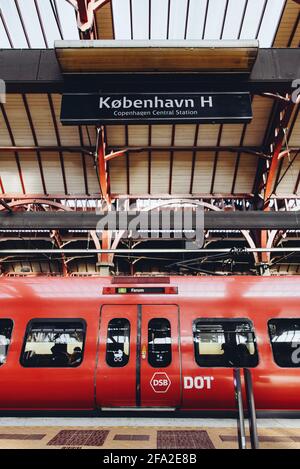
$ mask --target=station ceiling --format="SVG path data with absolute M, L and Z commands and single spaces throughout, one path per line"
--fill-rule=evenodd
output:
M 235 196 L 251 196 L 255 191 L 256 175 L 260 159 L 259 154 L 264 149 L 267 132 L 273 116 L 274 104 L 270 97 L 253 96 L 253 121 L 249 124 L 208 124 L 198 125 L 186 124 L 164 125 L 106 125 L 107 143 L 110 150 L 133 149 L 124 155 L 110 160 L 108 166 L 113 197 L 123 197 L 127 195 L 133 197 L 194 196 L 211 197 L 222 194 L 226 197 Z M 17 151 L 2 151 L 0 165 L 2 192 L 7 197 L 19 197 L 23 195 L 48 195 L 57 198 L 65 195 L 82 196 L 101 195 L 93 154 L 67 150 L 85 147 L 91 150 L 96 146 L 96 129 L 91 126 L 61 126 L 60 119 L 61 94 L 8 94 L 0 116 L 0 140 L 3 147 L 17 147 Z M 300 159 L 296 158 L 286 173 L 291 161 L 283 157 L 277 171 L 274 195 L 281 197 L 293 197 L 299 194 L 299 181 Z M 287 136 L 287 142 L 291 149 L 300 147 L 300 121 L 298 117 L 298 110 L 293 117 Z M 36 146 L 42 148 L 52 147 L 50 151 L 31 151 Z M 55 147 L 61 147 L 63 151 L 55 151 Z M 291 151 L 291 160 L 297 152 Z
M 258 39 L 261 47 L 298 47 L 300 36 L 298 21 L 299 8 L 295 0 L 206 0 L 202 1 L 190 0 L 102 0 L 103 6 L 95 12 L 95 35 L 102 39 L 225 39 Z M 75 19 L 75 15 L 71 0 L 1 0 L 0 42 L 2 47 L 31 48 L 53 47 L 54 39 L 78 39 L 79 35 Z

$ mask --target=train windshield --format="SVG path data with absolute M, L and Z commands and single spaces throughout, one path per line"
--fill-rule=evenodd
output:
M 47 320 L 32 320 L 27 327 L 23 350 L 21 357 L 21 364 L 26 367 L 74 367 L 79 366 L 83 358 L 83 352 L 85 337 L 86 323 L 82 320 L 68 320 L 51 319 Z
M 13 323 L 12 320 L 8 319 L 0 319 L 0 366 L 4 364 L 6 361 L 8 350 L 10 344 L 12 331 L 13 327 Z
M 210 319 L 206 320 L 201 319 L 194 321 L 193 328 L 195 358 L 198 365 L 204 367 L 255 367 L 258 363 L 258 356 L 256 344 L 256 338 L 251 321 L 241 320 Z
M 273 352 L 274 359 L 277 365 L 281 367 L 300 367 L 300 319 L 273 319 L 268 322 L 269 333 Z

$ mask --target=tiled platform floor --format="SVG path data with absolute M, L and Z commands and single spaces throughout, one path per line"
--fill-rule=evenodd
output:
M 0 439 L 0 449 L 78 449 L 165 449 L 202 449 L 237 448 L 236 431 L 234 427 L 204 427 L 198 428 L 194 425 L 190 427 L 179 427 L 161 426 L 157 427 L 147 426 L 124 426 L 120 427 L 112 426 L 65 427 L 59 426 L 12 426 L 1 426 Z M 295 449 L 300 449 L 300 429 L 293 426 L 281 428 L 259 428 L 260 448 Z

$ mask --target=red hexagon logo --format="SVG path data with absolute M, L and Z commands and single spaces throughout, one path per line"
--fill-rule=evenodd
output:
M 164 372 L 156 372 L 152 377 L 150 382 L 151 386 L 156 393 L 166 393 L 171 385 L 171 381 L 167 374 Z

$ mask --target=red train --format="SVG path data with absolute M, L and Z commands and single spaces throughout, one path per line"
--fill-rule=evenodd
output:
M 263 411 L 300 411 L 300 280 L 296 277 L 251 277 L 240 277 L 68 278 L 31 277 L 0 278 L 0 410 L 84 410 L 116 408 L 138 408 L 216 411 L 229 411 L 235 409 L 232 372 L 233 367 L 249 367 L 252 372 L 256 409 Z

